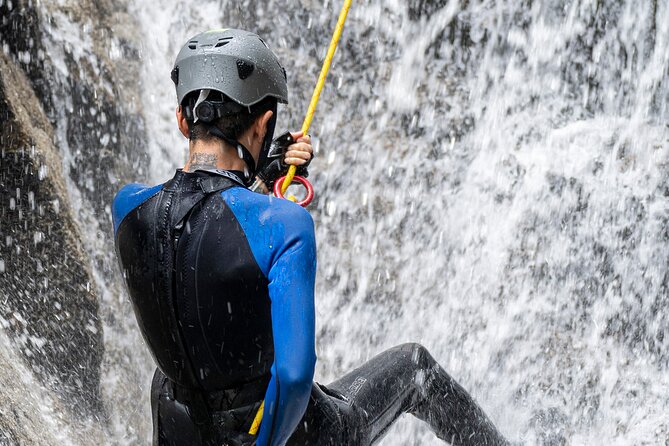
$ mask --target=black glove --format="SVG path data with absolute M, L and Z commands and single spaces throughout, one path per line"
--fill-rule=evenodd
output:
M 296 142 L 293 138 L 290 132 L 286 132 L 273 140 L 267 158 L 265 166 L 256 174 L 263 182 L 270 191 L 273 189 L 275 181 L 282 176 L 286 175 L 290 166 L 284 163 L 284 160 L 288 147 Z M 297 167 L 296 175 L 304 177 L 308 177 L 308 167 L 313 157 L 305 164 Z

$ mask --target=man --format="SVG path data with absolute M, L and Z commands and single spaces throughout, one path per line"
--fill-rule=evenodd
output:
M 126 185 L 114 200 L 114 223 L 118 256 L 142 332 L 158 366 L 151 389 L 155 445 L 368 445 L 376 441 L 401 414 L 409 412 L 429 423 L 439 437 L 456 445 L 499 445 L 507 443 L 467 393 L 417 344 L 402 345 L 380 355 L 328 387 L 313 383 L 315 356 L 314 287 L 316 259 L 313 223 L 310 215 L 296 204 L 250 191 L 256 176 L 268 187 L 292 164 L 304 168 L 313 155 L 309 136 L 294 133 L 272 144 L 278 102 L 287 103 L 286 75 L 277 58 L 258 35 L 238 30 L 215 30 L 193 37 L 179 53 L 172 75 L 176 86 L 179 105 L 176 115 L 180 132 L 189 139 L 190 155 L 187 164 L 167 183 L 153 187 Z M 264 414 L 257 436 L 248 433 L 264 400 Z

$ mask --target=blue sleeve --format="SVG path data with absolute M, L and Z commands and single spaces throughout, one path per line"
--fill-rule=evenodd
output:
M 149 187 L 141 184 L 129 184 L 122 188 L 117 194 L 114 199 L 112 209 L 112 215 L 115 235 L 119 226 L 125 217 L 134 209 L 157 193 L 162 189 L 162 185 L 158 185 L 153 187 Z
M 283 446 L 294 431 L 304 414 L 310 397 L 316 360 L 315 349 L 315 321 L 314 290 L 316 267 L 316 252 L 313 222 L 308 212 L 293 203 L 253 194 L 270 204 L 266 206 L 248 206 L 251 192 L 238 188 L 223 193 L 228 196 L 227 201 L 243 228 L 255 257 L 269 281 L 275 357 L 271 372 L 272 376 L 265 398 L 265 409 L 257 441 L 258 446 Z M 245 194 L 244 200 L 237 200 L 239 194 Z

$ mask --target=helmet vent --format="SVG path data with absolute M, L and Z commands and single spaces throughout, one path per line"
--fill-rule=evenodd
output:
M 240 79 L 244 80 L 248 78 L 253 72 L 255 68 L 256 67 L 252 64 L 241 59 L 237 59 L 237 66 L 238 72 Z
M 194 50 L 197 48 L 198 41 L 193 40 L 195 41 L 189 41 L 188 47 L 189 49 Z
M 234 38 L 232 37 L 224 37 L 226 38 L 221 38 L 215 46 L 215 48 L 223 47 L 224 46 L 231 42 L 231 40 Z

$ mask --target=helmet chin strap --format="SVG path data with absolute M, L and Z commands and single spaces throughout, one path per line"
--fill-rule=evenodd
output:
M 268 159 L 268 155 L 271 147 L 274 136 L 276 126 L 277 122 L 277 117 L 278 105 L 279 104 L 275 103 L 271 111 L 273 112 L 271 119 L 268 123 L 266 132 L 265 136 L 259 157 L 257 167 L 257 172 L 261 172 L 271 160 Z
M 217 127 L 211 124 L 206 124 L 207 129 L 210 134 L 224 141 L 236 149 L 240 158 L 246 163 L 247 167 L 245 171 L 245 177 L 244 179 L 247 186 L 253 183 L 256 171 L 256 163 L 250 151 L 242 144 L 240 142 L 228 137 Z

